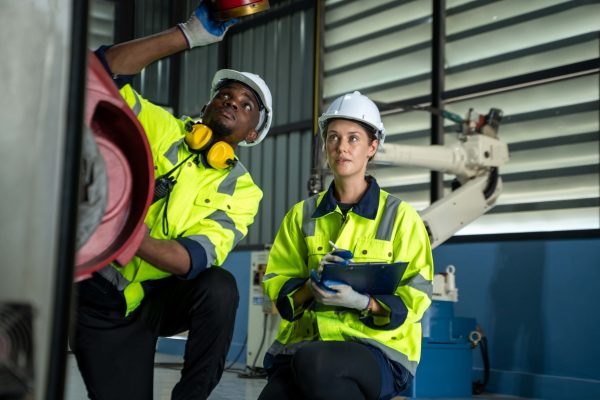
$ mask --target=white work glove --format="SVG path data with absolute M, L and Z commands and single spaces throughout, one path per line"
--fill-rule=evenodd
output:
M 353 254 L 348 250 L 339 249 L 335 249 L 323 256 L 319 264 L 318 270 L 319 274 L 321 273 L 325 264 L 329 264 L 333 263 L 335 264 L 346 265 L 353 261 Z
M 370 296 L 359 293 L 353 290 L 351 286 L 339 283 L 326 285 L 335 292 L 325 291 L 320 288 L 312 281 L 310 283 L 312 292 L 314 297 L 317 302 L 327 305 L 344 307 L 361 311 L 366 310 L 370 302 Z
M 229 27 L 238 22 L 238 18 L 222 22 L 212 20 L 206 2 L 201 1 L 199 5 L 194 11 L 187 22 L 178 24 L 179 27 L 186 38 L 190 49 L 199 46 L 207 45 L 221 41 Z

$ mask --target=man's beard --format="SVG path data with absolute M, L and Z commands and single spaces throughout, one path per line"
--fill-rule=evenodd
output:
M 216 120 L 212 120 L 210 124 L 210 128 L 211 128 L 216 138 L 224 138 L 232 134 L 233 133 L 232 129 L 226 126 L 220 122 Z

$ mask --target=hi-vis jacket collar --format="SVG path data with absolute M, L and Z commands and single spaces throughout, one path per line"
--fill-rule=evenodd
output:
M 379 205 L 380 189 L 375 179 L 368 175 L 365 179 L 366 179 L 369 185 L 366 192 L 357 204 L 352 208 L 352 212 L 368 219 L 375 220 Z M 336 209 L 338 202 L 334 195 L 335 191 L 335 183 L 333 180 L 327 191 L 312 216 L 312 218 L 318 218 L 332 212 Z

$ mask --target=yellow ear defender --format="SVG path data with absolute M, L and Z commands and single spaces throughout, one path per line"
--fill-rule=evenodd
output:
M 200 152 L 205 149 L 212 139 L 213 134 L 211 129 L 206 125 L 198 123 L 193 123 L 189 122 L 191 123 L 186 124 L 186 128 L 185 141 L 190 149 L 195 152 Z
M 211 146 L 206 155 L 207 161 L 213 168 L 218 169 L 225 169 L 231 166 L 235 165 L 234 151 L 232 147 L 226 142 L 222 141 L 218 141 Z
M 234 151 L 229 143 L 222 141 L 215 141 L 213 137 L 213 133 L 209 126 L 199 123 L 193 123 L 189 122 L 186 126 L 185 142 L 193 153 L 204 153 L 207 163 L 212 167 L 216 169 L 225 169 L 236 164 Z

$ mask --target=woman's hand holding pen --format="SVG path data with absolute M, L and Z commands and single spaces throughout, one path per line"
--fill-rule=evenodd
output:
M 318 272 L 321 273 L 325 264 L 335 264 L 346 265 L 353 261 L 353 254 L 350 250 L 340 249 L 331 241 L 328 242 L 333 248 L 333 250 L 325 255 L 321 260 L 319 266 Z

